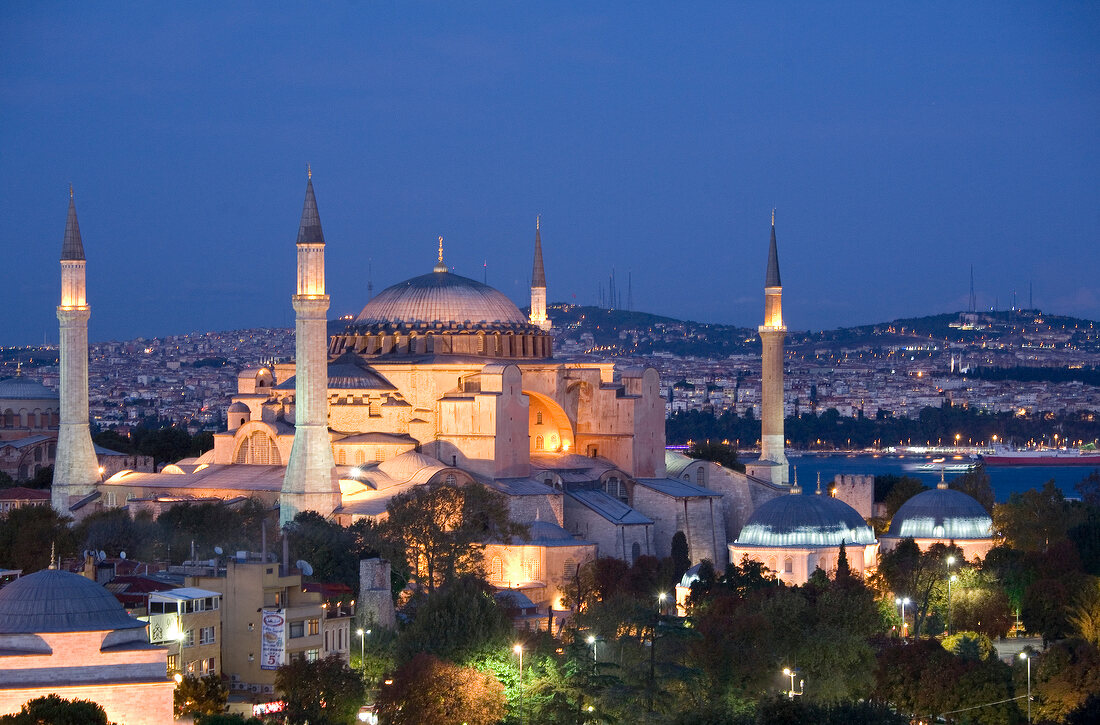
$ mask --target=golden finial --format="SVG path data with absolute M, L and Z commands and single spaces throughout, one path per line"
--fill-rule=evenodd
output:
M 443 260 L 443 237 L 438 235 L 438 248 L 437 263 L 433 271 L 436 272 L 447 272 L 448 270 Z
M 21 376 L 21 361 L 18 361 L 17 363 L 16 376 L 19 377 Z
M 816 491 L 817 495 L 821 495 L 821 473 L 819 470 L 817 473 L 817 482 Z
M 773 207 L 771 215 L 771 224 L 773 228 L 775 225 L 775 213 L 776 209 Z
M 540 225 L 540 215 L 536 215 L 536 229 L 538 232 Z
M 51 549 L 49 569 L 59 569 L 55 562 L 55 543 L 51 541 Z
M 309 181 L 312 177 L 311 166 L 307 161 L 307 178 Z
M 73 197 L 73 186 L 70 182 L 70 198 L 72 201 Z

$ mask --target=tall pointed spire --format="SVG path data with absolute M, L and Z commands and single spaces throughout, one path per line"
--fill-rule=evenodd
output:
M 297 244 L 325 244 L 312 182 L 311 167 L 307 169 L 307 185 L 305 198 L 297 240 Z
M 531 286 L 536 287 L 546 287 L 546 283 L 543 260 L 543 256 L 541 244 L 540 221 L 540 217 L 536 216 L 536 228 L 534 256 Z
M 72 186 L 70 184 L 70 201 L 61 256 L 61 260 L 85 260 L 85 256 L 74 202 Z
M 780 287 L 781 283 L 778 258 L 775 228 L 775 211 L 773 208 L 772 215 L 771 235 L 765 286 L 768 287 Z

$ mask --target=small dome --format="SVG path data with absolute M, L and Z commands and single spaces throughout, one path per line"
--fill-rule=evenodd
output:
M 0 380 L 0 399 L 48 400 L 55 401 L 59 399 L 59 394 L 34 380 L 20 376 Z
M 410 481 L 420 470 L 430 469 L 434 472 L 446 467 L 437 460 L 423 454 L 413 451 L 408 451 L 383 462 L 378 465 L 379 470 L 395 481 Z
M 471 279 L 448 272 L 435 272 L 410 279 L 385 289 L 367 303 L 353 325 L 371 325 L 397 323 L 408 325 L 421 325 L 439 322 L 447 324 L 475 324 L 505 323 L 526 325 L 529 321 L 509 298 L 493 288 Z
M 824 546 L 838 546 L 842 543 L 868 546 L 876 541 L 873 531 L 855 509 L 838 499 L 823 495 L 787 494 L 770 500 L 757 508 L 743 528 L 734 544 L 744 546 L 805 547 Z
M 529 522 L 529 540 L 525 541 L 517 537 L 512 543 L 521 544 L 529 544 L 547 546 L 556 546 L 587 543 L 576 538 L 570 532 L 553 522 L 540 520 Z
M 101 585 L 82 576 L 59 570 L 46 569 L 17 579 L 0 590 L 0 634 L 28 634 L 62 632 L 110 631 L 145 627 L 146 623 L 133 618 L 125 612 L 121 603 Z
M 703 563 L 699 563 L 694 565 L 685 571 L 678 586 L 686 588 L 690 588 L 692 584 L 700 579 L 700 571 Z
M 233 403 L 228 407 L 227 412 L 230 413 L 246 413 L 250 412 L 249 406 L 244 403 L 239 401 Z
M 958 540 L 975 539 L 989 539 L 992 535 L 992 519 L 983 506 L 974 498 L 962 492 L 946 488 L 938 488 L 919 493 L 908 500 L 900 507 L 894 516 L 887 536 L 901 538 Z

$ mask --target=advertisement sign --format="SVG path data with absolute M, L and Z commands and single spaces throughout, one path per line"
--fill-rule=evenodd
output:
M 261 643 L 261 670 L 275 670 L 284 664 L 285 618 L 280 611 L 264 610 L 262 614 Z

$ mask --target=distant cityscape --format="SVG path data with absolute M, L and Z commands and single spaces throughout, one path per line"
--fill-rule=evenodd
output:
M 1100 327 L 1093 321 L 1047 315 L 1038 310 L 1013 310 L 997 312 L 948 314 L 821 332 L 789 332 L 786 347 L 785 415 L 834 409 L 843 417 L 874 416 L 881 409 L 896 417 L 914 418 L 922 408 L 948 403 L 994 413 L 1100 412 Z M 224 429 L 230 396 L 237 390 L 237 371 L 255 364 L 291 361 L 295 339 L 291 328 L 267 328 L 187 334 L 90 344 L 90 410 L 93 423 L 104 429 L 133 426 L 152 417 L 196 431 Z M 611 361 L 654 366 L 659 372 L 667 415 L 691 410 L 761 415 L 759 342 L 755 329 L 677 320 L 645 313 L 568 305 L 550 305 L 556 357 L 565 361 Z M 58 388 L 57 346 L 0 348 L 0 378 L 21 374 L 39 378 L 50 389 Z M 975 372 L 1031 368 L 1061 371 L 1058 380 L 981 377 Z M 342 330 L 348 319 L 331 321 L 330 331 Z

